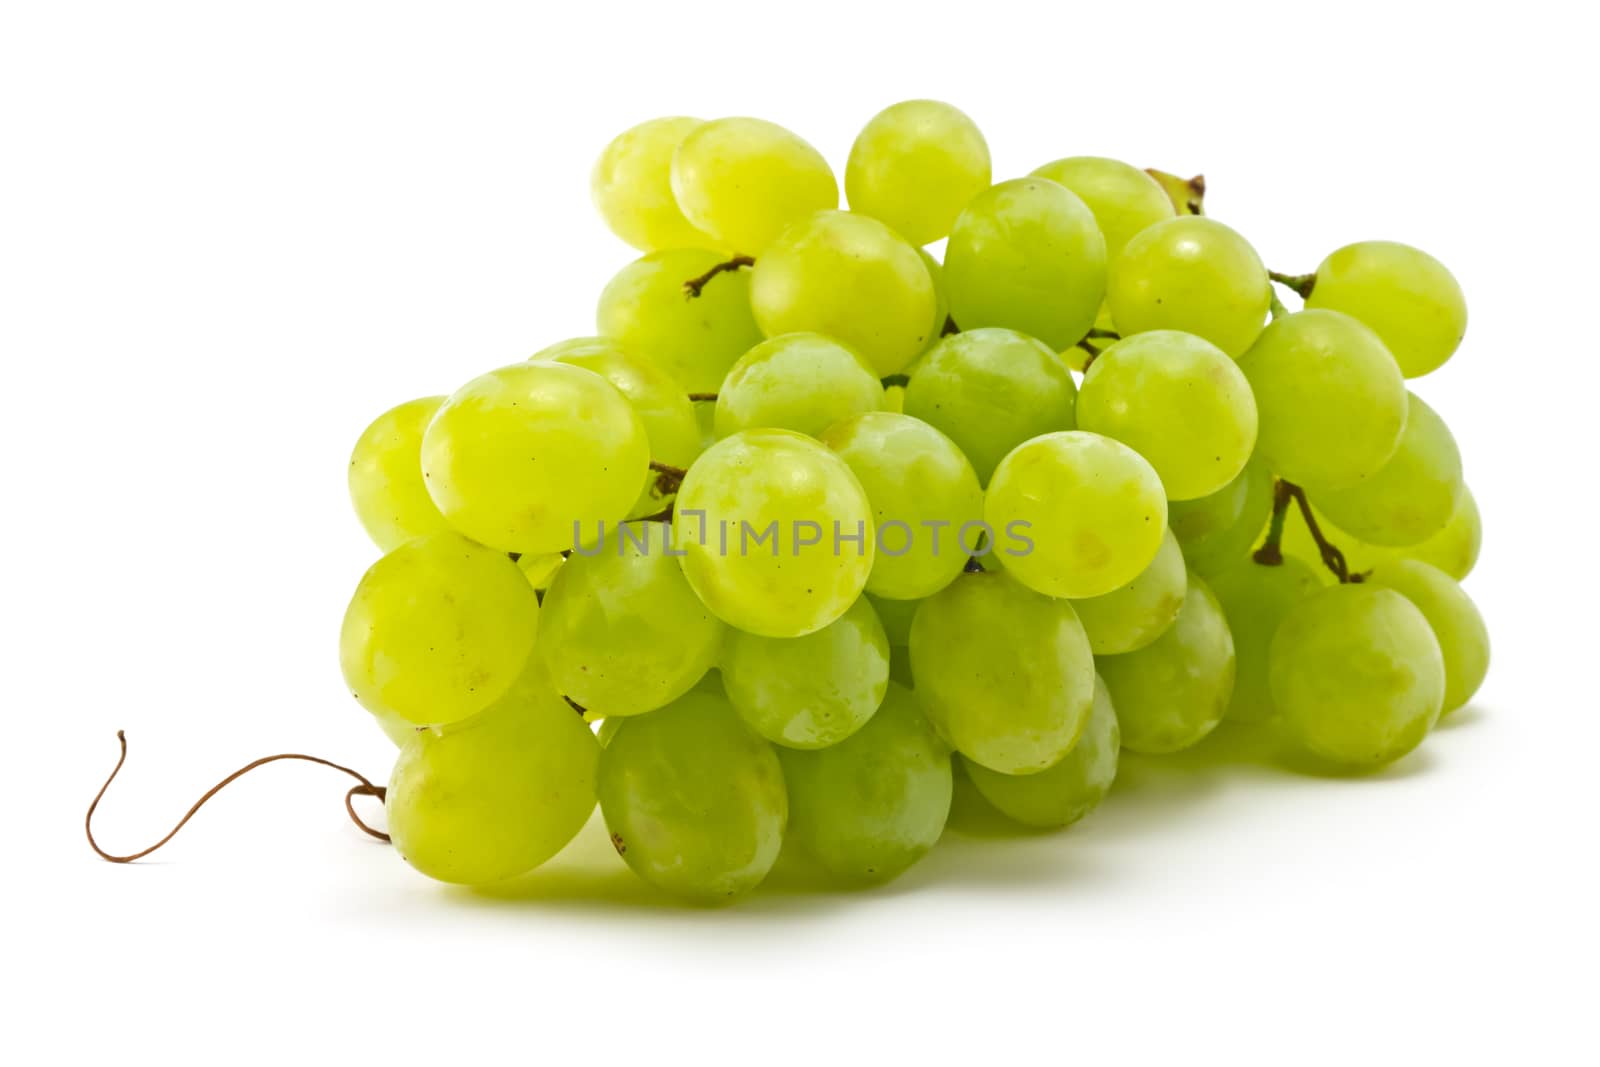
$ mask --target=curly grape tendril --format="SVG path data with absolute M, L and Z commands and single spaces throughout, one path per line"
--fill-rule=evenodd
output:
M 278 754 L 258 759 L 231 773 L 209 789 L 194 803 L 167 834 L 150 846 L 134 853 L 123 855 L 111 854 L 100 846 L 93 833 L 92 821 L 98 805 L 124 765 L 127 755 L 127 744 L 124 731 L 117 730 L 120 753 L 115 766 L 92 800 L 85 817 L 85 831 L 90 847 L 104 860 L 114 863 L 129 863 L 149 855 L 167 844 L 210 799 L 234 781 L 253 770 L 273 762 L 288 760 L 304 761 L 337 770 L 356 780 L 358 784 L 350 788 L 345 795 L 345 806 L 350 818 L 358 828 L 375 839 L 389 843 L 389 835 L 366 824 L 356 812 L 353 802 L 356 796 L 376 797 L 382 803 L 386 798 L 386 788 L 375 784 L 355 770 L 318 757 L 295 753 Z

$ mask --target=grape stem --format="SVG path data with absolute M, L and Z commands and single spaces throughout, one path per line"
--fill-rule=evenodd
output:
M 1087 353 L 1082 369 L 1086 375 L 1090 367 L 1102 352 L 1101 348 L 1093 344 L 1086 338 L 1077 343 L 1075 347 L 1079 348 Z
M 698 392 L 687 394 L 688 400 L 692 403 L 715 403 L 718 399 L 718 392 Z
M 1313 513 L 1305 489 L 1280 477 L 1275 484 L 1273 512 L 1266 540 L 1253 556 L 1254 561 L 1266 565 L 1280 565 L 1283 559 L 1280 546 L 1288 505 L 1291 500 L 1295 503 L 1320 554 L 1322 561 L 1342 584 L 1360 583 L 1364 576 L 1350 571 L 1347 560 L 1342 551 L 1328 540 Z
M 1204 215 L 1203 201 L 1207 190 L 1204 175 L 1197 175 L 1188 179 L 1152 168 L 1147 168 L 1145 172 L 1155 179 L 1165 190 L 1174 184 L 1185 187 L 1185 206 L 1189 214 L 1197 216 Z
M 354 810 L 353 799 L 358 796 L 372 796 L 383 802 L 386 798 L 386 788 L 375 784 L 354 770 L 321 758 L 296 753 L 278 754 L 258 759 L 231 773 L 209 789 L 197 800 L 167 834 L 151 846 L 132 854 L 116 855 L 109 853 L 98 844 L 92 829 L 92 820 L 99 803 L 125 763 L 127 755 L 127 744 L 124 732 L 118 729 L 117 736 L 121 751 L 116 765 L 90 804 L 85 819 L 85 832 L 90 846 L 102 859 L 114 863 L 128 863 L 149 855 L 168 843 L 211 798 L 234 781 L 253 770 L 276 761 L 295 760 L 313 763 L 339 771 L 353 778 L 359 783 L 348 790 L 345 797 L 345 806 L 350 818 L 363 832 L 383 842 L 390 842 L 389 835 L 367 825 Z
M 634 521 L 643 522 L 671 522 L 674 517 L 675 499 L 659 512 L 644 516 Z
M 1269 277 L 1272 281 L 1284 286 L 1295 292 L 1303 299 L 1309 298 L 1314 288 L 1316 277 L 1314 273 L 1309 274 L 1293 275 L 1275 271 L 1269 271 Z
M 1269 566 L 1277 566 L 1282 564 L 1281 541 L 1284 530 L 1289 504 L 1292 499 L 1288 483 L 1280 479 L 1275 482 L 1272 509 L 1267 536 L 1260 548 L 1251 556 L 1256 563 Z
M 587 715 L 587 709 L 575 701 L 569 696 L 563 695 L 562 699 L 581 717 Z
M 879 382 L 885 389 L 897 386 L 904 387 L 908 385 L 909 381 L 909 375 L 904 373 L 898 373 L 883 377 Z
M 668 495 L 675 493 L 688 473 L 686 469 L 653 460 L 649 464 L 649 469 L 656 472 L 658 476 L 655 481 L 655 490 L 663 495 Z
M 1269 308 L 1271 319 L 1275 320 L 1290 313 L 1288 309 L 1279 298 L 1276 291 L 1269 286 Z
M 951 315 L 948 314 L 942 326 L 940 336 L 945 337 L 961 332 L 959 327 Z
M 1121 339 L 1121 335 L 1116 331 L 1092 328 L 1085 335 L 1085 340 L 1099 339 L 1116 341 Z
M 683 287 L 689 299 L 699 297 L 704 287 L 716 276 L 723 273 L 736 271 L 742 268 L 755 266 L 754 257 L 740 254 L 713 266 L 702 274 L 683 283 Z

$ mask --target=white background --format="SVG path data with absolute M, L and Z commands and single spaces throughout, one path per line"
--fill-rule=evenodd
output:
M 1596 980 L 1595 398 L 1596 198 L 1593 40 L 1570 3 L 1521 2 L 1489 17 L 1470 4 L 872 4 L 422 5 L 7 3 L 0 31 L 0 370 L 4 383 L 3 800 L 6 819 L 2 1054 L 13 1062 L 702 1062 L 913 1060 L 1238 1063 L 1592 1062 Z M 1469 588 L 1490 620 L 1497 658 L 1481 697 L 1408 760 L 1376 780 L 1321 781 L 1250 766 L 1129 761 L 1123 785 L 1096 817 L 1062 836 L 1008 840 L 956 836 L 887 890 L 827 897 L 780 885 L 729 910 L 687 911 L 652 897 L 610 853 L 597 826 L 510 899 L 430 884 L 346 823 L 335 776 L 313 767 L 276 767 L 233 787 L 160 856 L 131 868 L 99 863 L 82 843 L 81 813 L 128 729 L 132 756 L 97 825 L 110 848 L 143 846 L 223 772 L 269 751 L 310 750 L 386 776 L 392 750 L 342 690 L 334 643 L 346 597 L 374 554 L 345 501 L 345 459 L 356 434 L 379 411 L 591 329 L 597 290 L 630 256 L 588 207 L 588 168 L 611 135 L 653 114 L 759 114 L 793 127 L 840 165 L 857 128 L 882 105 L 920 95 L 957 102 L 989 135 L 998 181 L 1065 154 L 1103 154 L 1210 178 L 1209 211 L 1247 234 L 1274 268 L 1300 272 L 1349 239 L 1392 237 L 1431 249 L 1459 274 L 1473 310 L 1464 350 L 1418 389 L 1454 426 L 1489 532 Z

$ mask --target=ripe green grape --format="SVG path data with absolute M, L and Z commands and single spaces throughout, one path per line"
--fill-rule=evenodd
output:
M 826 161 L 812 145 L 782 127 L 760 119 L 736 117 L 708 121 L 689 133 L 677 148 L 671 163 L 671 185 L 676 201 L 691 225 L 708 234 L 722 246 L 758 258 L 789 224 L 813 212 L 838 207 L 838 185 Z
M 1189 567 L 1208 579 L 1246 559 L 1267 523 L 1272 508 L 1273 478 L 1266 465 L 1254 458 L 1230 483 L 1208 496 L 1189 501 L 1177 501 L 1169 503 L 1169 525 L 1180 544 Z
M 1401 559 L 1379 563 L 1367 580 L 1368 584 L 1397 591 L 1422 612 L 1439 644 L 1443 659 L 1445 682 L 1442 712 L 1447 713 L 1465 705 L 1478 690 L 1487 674 L 1490 657 L 1489 635 L 1483 619 L 1475 604 L 1450 576 L 1432 565 L 1420 561 Z
M 921 600 L 894 599 L 876 596 L 869 593 L 867 598 L 872 605 L 883 627 L 891 649 L 904 649 L 909 647 L 911 625 Z
M 348 472 L 349 493 L 359 520 L 371 539 L 384 551 L 392 550 L 412 538 L 450 528 L 429 495 L 422 474 L 420 456 L 423 433 L 445 397 L 429 397 L 404 403 L 384 413 L 364 430 L 353 449 Z
M 603 376 L 626 398 L 644 425 L 652 459 L 675 466 L 687 468 L 702 449 L 701 435 L 694 409 L 683 386 L 655 365 L 628 356 L 612 341 L 598 337 L 573 339 L 550 346 L 529 358 L 533 361 L 552 361 L 581 367 Z M 629 517 L 652 515 L 662 511 L 671 495 L 660 492 L 654 479 L 648 479 Z
M 719 618 L 739 629 L 769 637 L 797 637 L 817 630 L 841 616 L 861 594 L 873 564 L 875 534 L 870 505 L 858 480 L 843 461 L 816 441 L 789 430 L 764 429 L 743 431 L 716 443 L 696 461 L 681 485 L 676 504 L 676 540 L 684 572 L 697 594 Z
M 1261 722 L 1274 714 L 1268 680 L 1269 649 L 1280 622 L 1294 606 L 1323 587 L 1323 580 L 1309 562 L 1287 555 L 1280 565 L 1262 565 L 1245 558 L 1211 578 L 1210 585 L 1222 608 L 1233 637 L 1237 667 L 1235 684 L 1226 715 L 1230 721 Z
M 671 528 L 665 523 L 647 522 L 608 527 L 601 540 L 576 549 L 557 573 L 543 602 L 537 651 L 558 691 L 596 716 L 609 718 L 639 714 L 665 705 L 690 689 L 717 660 L 724 628 L 693 593 L 672 550 Z
M 855 351 L 819 333 L 790 333 L 776 336 L 755 346 L 734 365 L 718 394 L 713 425 L 719 438 L 744 430 L 760 428 L 786 429 L 815 437 L 832 424 L 861 412 L 880 410 L 884 403 L 884 391 L 878 377 Z
M 1348 245 L 1330 254 L 1318 267 L 1307 307 L 1338 310 L 1355 317 L 1373 329 L 1393 355 L 1407 379 L 1429 374 L 1448 360 L 1460 344 L 1467 325 L 1467 308 L 1459 283 L 1441 262 L 1419 249 L 1389 241 L 1367 241 Z
M 1132 238 L 1151 225 L 1175 217 L 1174 205 L 1159 184 L 1147 173 L 1124 162 L 1102 157 L 1080 156 L 1059 159 L 1035 169 L 1031 175 L 1056 181 L 1077 195 L 1090 209 L 1105 240 L 1108 262 L 1114 261 Z
M 508 690 L 527 664 L 538 631 L 539 605 L 533 589 L 518 568 L 506 556 L 447 531 L 414 539 L 382 557 L 364 574 L 347 609 L 341 630 L 340 655 L 345 682 L 362 705 L 375 713 L 388 712 L 419 725 L 451 723 L 481 712 Z
M 704 123 L 700 119 L 685 117 L 663 117 L 644 122 L 623 132 L 608 144 L 595 164 L 591 177 L 591 192 L 595 204 L 606 224 L 619 238 L 645 252 L 668 248 L 711 246 L 714 242 L 689 223 L 678 206 L 671 187 L 670 172 L 674 152 L 687 135 Z
M 1070 372 L 1049 345 L 1007 328 L 969 329 L 942 339 L 914 366 L 906 389 L 905 413 L 925 421 L 953 440 L 970 460 L 981 482 L 987 482 L 1000 460 L 1018 444 L 1041 434 L 1074 428 L 1077 388 Z
M 1253 452 L 1257 431 L 1257 409 L 1249 384 L 1233 360 L 1215 345 L 1195 335 L 1168 330 L 1150 330 L 1111 344 L 1091 365 L 1083 381 L 1076 408 L 1077 427 L 1121 440 L 1147 459 L 1160 475 L 1169 500 L 1193 500 L 1220 490 L 1241 472 Z
M 1269 653 L 1269 680 L 1272 698 L 1289 737 L 1317 758 L 1352 769 L 1373 768 L 1393 762 L 1419 745 L 1441 713 L 1445 690 L 1445 666 L 1439 643 L 1422 613 L 1400 593 L 1368 584 L 1342 584 L 1328 587 L 1299 603 L 1280 623 Z
M 1137 752 L 1155 754 L 1175 752 L 1198 743 L 1216 727 L 1227 710 L 1235 682 L 1236 660 L 1234 641 L 1218 599 L 1204 580 L 1191 572 L 1185 601 L 1174 623 L 1153 643 L 1133 653 L 1098 658 L 1097 666 L 1115 705 L 1122 733 L 1122 746 Z
M 935 293 L 935 307 L 931 325 L 923 351 L 927 350 L 937 343 L 943 335 L 944 326 L 949 316 L 949 306 L 943 278 L 943 266 L 933 255 L 923 248 L 917 248 L 918 253 L 929 274 Z
M 921 605 L 912 623 L 910 650 L 918 697 L 935 729 L 950 746 L 977 763 L 1007 774 L 1035 773 L 1055 764 L 1072 749 L 1087 722 L 1093 698 L 1094 661 L 1084 630 L 1069 602 L 1038 594 L 1000 573 L 966 573 Z
M 721 273 L 704 286 L 698 297 L 689 298 L 683 285 L 724 260 L 720 253 L 690 248 L 655 252 L 634 261 L 616 274 L 602 291 L 597 308 L 597 331 L 617 343 L 624 352 L 657 366 L 689 392 L 716 392 L 736 360 L 763 338 L 750 309 L 750 275 L 746 270 Z
M 859 599 L 837 620 L 813 633 L 793 638 L 772 638 L 731 630 L 720 661 L 728 697 L 746 723 L 769 741 L 792 748 L 813 749 L 835 744 L 857 732 L 880 707 L 889 677 L 889 644 L 882 625 L 866 598 Z
M 815 751 L 778 750 L 790 799 L 789 836 L 835 877 L 851 881 L 884 882 L 897 877 L 929 851 L 940 838 L 950 811 L 953 784 L 950 753 L 929 725 L 910 690 L 890 682 L 881 708 L 858 732 L 835 745 Z
M 1159 476 L 1146 460 L 1128 446 L 1098 434 L 1074 430 L 1035 437 L 1012 451 L 997 468 L 985 495 L 985 518 L 998 537 L 1003 531 L 1009 540 L 1001 550 L 1004 568 L 1024 584 L 1045 595 L 1078 599 L 1105 595 L 1131 582 L 1153 562 L 1166 534 L 1167 504 Z
M 527 872 L 554 856 L 577 834 L 594 810 L 599 747 L 589 728 L 565 703 L 541 686 L 539 672 L 531 671 L 489 709 L 466 724 L 444 731 L 418 730 L 403 746 L 388 785 L 385 803 L 389 832 L 398 854 L 419 871 L 441 881 L 473 885 L 492 883 Z
M 880 377 L 899 372 L 927 346 L 938 299 L 931 277 L 916 248 L 882 223 L 867 216 L 832 210 L 817 212 L 794 223 L 762 253 L 751 274 L 751 304 L 757 324 L 769 336 L 807 330 L 826 334 L 856 349 Z
M 621 393 L 597 373 L 567 364 L 527 362 L 498 369 L 472 380 L 449 397 L 430 424 L 423 438 L 422 467 L 431 497 L 453 527 L 473 539 L 503 551 L 543 554 L 571 547 L 579 528 L 592 533 L 597 524 L 620 521 L 637 502 L 648 472 L 650 453 L 644 424 Z
M 915 245 L 926 245 L 948 236 L 959 213 L 974 197 L 989 187 L 991 179 L 990 153 L 982 133 L 969 117 L 950 104 L 929 100 L 910 100 L 893 105 L 874 116 L 858 135 L 850 151 L 845 174 L 846 197 L 852 210 L 881 220 Z
M 1096 676 L 1091 711 L 1083 733 L 1071 751 L 1052 767 L 1031 775 L 1005 775 L 963 759 L 965 771 L 984 799 L 1013 821 L 1039 829 L 1060 829 L 1075 823 L 1095 808 L 1107 794 L 1117 774 L 1121 736 L 1117 715 L 1104 682 Z
M 1274 473 L 1310 488 L 1345 488 L 1372 476 L 1393 455 L 1400 442 L 1406 423 L 1407 394 L 1400 370 L 1375 333 L 1350 316 L 1335 311 L 1307 310 L 1276 318 L 1239 362 L 1254 392 L 1259 416 L 1258 451 Z
M 1435 566 L 1458 581 L 1464 580 L 1473 569 L 1480 553 L 1482 541 L 1482 525 L 1480 512 L 1469 487 L 1463 484 L 1455 509 L 1445 527 L 1422 543 L 1404 548 L 1400 554 Z
M 1079 342 L 1094 322 L 1106 290 L 1106 246 L 1091 210 L 1074 194 L 1053 181 L 1027 177 L 1000 183 L 975 196 L 957 219 L 948 242 L 945 259 L 945 282 L 952 315 L 964 329 L 1004 327 L 1035 336 L 1057 351 Z
M 1166 530 L 1155 559 L 1129 583 L 1101 596 L 1074 600 L 1073 604 L 1096 656 L 1113 655 L 1134 651 L 1153 642 L 1175 621 L 1185 599 L 1187 587 L 1187 572 L 1183 555 L 1175 537 Z
M 789 813 L 783 772 L 772 746 L 747 728 L 723 696 L 697 688 L 656 713 L 623 720 L 601 752 L 598 779 L 599 802 L 615 848 L 639 877 L 667 892 L 706 902 L 719 902 L 753 888 L 765 877 L 779 854 Z
M 942 589 L 961 572 L 970 554 L 961 547 L 961 531 L 983 519 L 983 491 L 970 462 L 954 442 L 927 423 L 907 414 L 875 412 L 856 416 L 832 426 L 820 439 L 849 465 L 867 494 L 877 531 L 877 550 L 866 587 L 869 592 L 884 597 L 918 600 Z
M 1401 546 L 1418 544 L 1442 530 L 1455 512 L 1456 501 L 1463 488 L 1461 457 L 1454 438 L 1444 421 L 1415 394 L 1408 394 L 1407 420 L 1396 451 L 1377 471 L 1352 488 L 1320 492 L 1315 503 L 1341 527 L 1370 544 Z
M 1267 271 L 1255 249 L 1236 231 L 1205 216 L 1184 216 L 1150 225 L 1131 239 L 1110 266 L 1107 298 L 1112 316 L 1124 336 L 1160 329 L 1179 330 L 1205 338 L 1233 358 L 1239 358 L 1262 332 L 1270 304 L 1270 283 Z

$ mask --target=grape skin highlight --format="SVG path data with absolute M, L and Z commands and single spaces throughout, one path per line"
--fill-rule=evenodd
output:
M 926 245 L 948 236 L 962 208 L 991 184 L 991 163 L 987 144 L 976 124 L 957 108 L 936 100 L 909 100 L 890 106 L 873 117 L 858 135 L 850 151 L 845 174 L 846 197 L 852 210 L 881 220 L 914 245 Z

